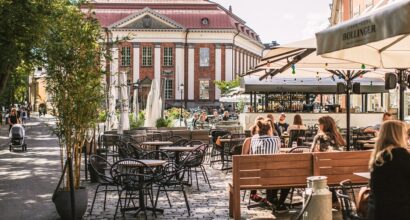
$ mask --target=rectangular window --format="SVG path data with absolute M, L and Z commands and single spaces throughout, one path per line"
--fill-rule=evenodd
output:
M 165 47 L 164 50 L 163 61 L 163 65 L 166 66 L 173 66 L 173 48 L 171 47 Z
M 209 48 L 200 48 L 200 67 L 208 67 L 210 62 Z
M 152 66 L 152 47 L 143 47 L 142 50 L 142 66 Z
M 164 98 L 168 100 L 171 99 L 173 99 L 173 79 L 165 78 L 164 79 Z
M 199 83 L 199 88 L 200 94 L 199 99 L 202 100 L 209 100 L 209 80 L 200 80 Z
M 121 66 L 130 66 L 131 62 L 130 49 L 130 47 L 123 47 L 121 51 Z

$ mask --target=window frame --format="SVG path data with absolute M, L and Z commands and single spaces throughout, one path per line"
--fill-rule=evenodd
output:
M 199 82 L 199 100 L 210 100 L 210 80 L 208 79 L 200 79 Z M 207 89 L 203 88 L 202 87 L 202 83 L 205 82 L 207 83 Z M 203 96 L 205 91 L 207 91 L 207 98 L 203 98 L 202 96 Z
M 126 46 L 121 48 L 121 65 L 122 67 L 126 67 L 131 66 L 131 48 L 128 46 Z
M 173 51 L 173 47 L 164 47 L 163 50 L 163 66 L 167 67 L 171 67 L 174 65 L 173 54 L 174 56 Z
M 151 67 L 152 65 L 152 46 L 143 46 L 142 49 L 142 59 L 141 66 L 144 67 Z M 150 52 L 149 53 L 149 54 L 146 53 Z
M 174 88 L 174 79 L 172 78 L 163 78 L 164 85 L 164 89 L 163 93 L 164 92 L 163 96 L 165 100 L 170 100 L 174 99 L 174 92 L 173 94 Z M 168 86 L 170 87 L 167 87 Z
M 199 66 L 202 67 L 209 67 L 210 65 L 210 48 L 206 47 L 203 47 L 199 48 Z M 206 55 L 202 53 L 206 51 L 207 51 L 207 60 L 201 56 Z M 205 62 L 206 61 L 208 62 Z

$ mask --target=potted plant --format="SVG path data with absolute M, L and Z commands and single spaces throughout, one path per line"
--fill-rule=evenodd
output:
M 101 83 L 104 72 L 102 71 L 100 59 L 105 56 L 104 49 L 99 42 L 101 42 L 100 26 L 95 19 L 82 13 L 77 6 L 65 3 L 57 6 L 53 13 L 53 21 L 50 25 L 44 44 L 44 55 L 47 74 L 47 90 L 52 98 L 51 102 L 53 109 L 53 113 L 57 120 L 55 131 L 59 139 L 60 147 L 61 166 L 63 171 L 57 188 L 53 195 L 53 201 L 59 214 L 63 219 L 81 219 L 87 208 L 87 190 L 81 186 L 80 177 L 80 170 L 82 158 L 82 149 L 86 139 L 87 130 L 95 128 L 99 115 L 99 110 L 103 102 L 104 94 Z M 74 210 L 74 218 L 72 210 Z

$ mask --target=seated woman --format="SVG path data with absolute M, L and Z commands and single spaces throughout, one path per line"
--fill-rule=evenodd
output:
M 346 143 L 342 136 L 337 129 L 334 119 L 329 116 L 324 116 L 318 119 L 319 127 L 319 131 L 317 135 L 315 136 L 311 147 L 311 151 L 314 152 L 323 152 L 330 151 L 341 150 L 340 147 L 346 146 Z
M 222 119 L 224 121 L 228 121 L 230 116 L 228 111 L 224 111 Z
M 260 120 L 256 123 L 258 135 L 251 138 L 249 152 L 249 154 L 274 154 L 279 153 L 280 145 L 281 145 L 280 138 L 276 136 L 273 136 L 273 129 L 271 125 L 271 121 L 265 120 Z M 272 206 L 273 210 L 278 213 L 283 213 L 288 211 L 288 210 L 284 203 L 288 194 L 291 189 L 281 189 L 280 196 L 279 200 L 277 197 L 278 190 L 267 190 L 267 203 Z M 255 201 L 260 201 L 263 199 L 256 194 L 256 190 L 251 191 L 251 199 Z
M 319 127 L 319 133 L 315 136 L 311 147 L 311 151 L 314 152 L 339 151 L 341 147 L 346 146 L 346 143 L 342 136 L 337 129 L 334 119 L 329 116 L 323 116 L 318 119 Z M 333 208 L 340 209 L 340 204 L 337 198 L 335 189 L 329 189 L 332 193 L 332 198 Z
M 388 219 L 410 219 L 410 155 L 407 149 L 407 142 L 408 138 L 407 131 L 407 127 L 405 122 L 389 120 L 382 124 L 379 135 L 370 159 L 369 168 L 371 172 L 370 187 L 369 213 L 368 214 L 369 219 L 381 220 Z
M 302 119 L 300 115 L 298 114 L 297 113 L 294 117 L 293 124 L 288 127 L 287 132 L 288 133 L 290 133 L 291 130 L 305 130 L 307 129 L 305 125 L 303 125 Z

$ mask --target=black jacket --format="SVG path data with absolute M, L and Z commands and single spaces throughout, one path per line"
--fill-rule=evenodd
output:
M 375 166 L 371 174 L 370 185 L 371 189 L 369 209 L 369 217 L 376 220 L 386 220 L 390 219 L 399 220 L 410 220 L 410 154 L 405 148 L 394 148 L 392 152 L 393 157 L 390 161 L 385 154 L 385 163 L 381 166 Z

